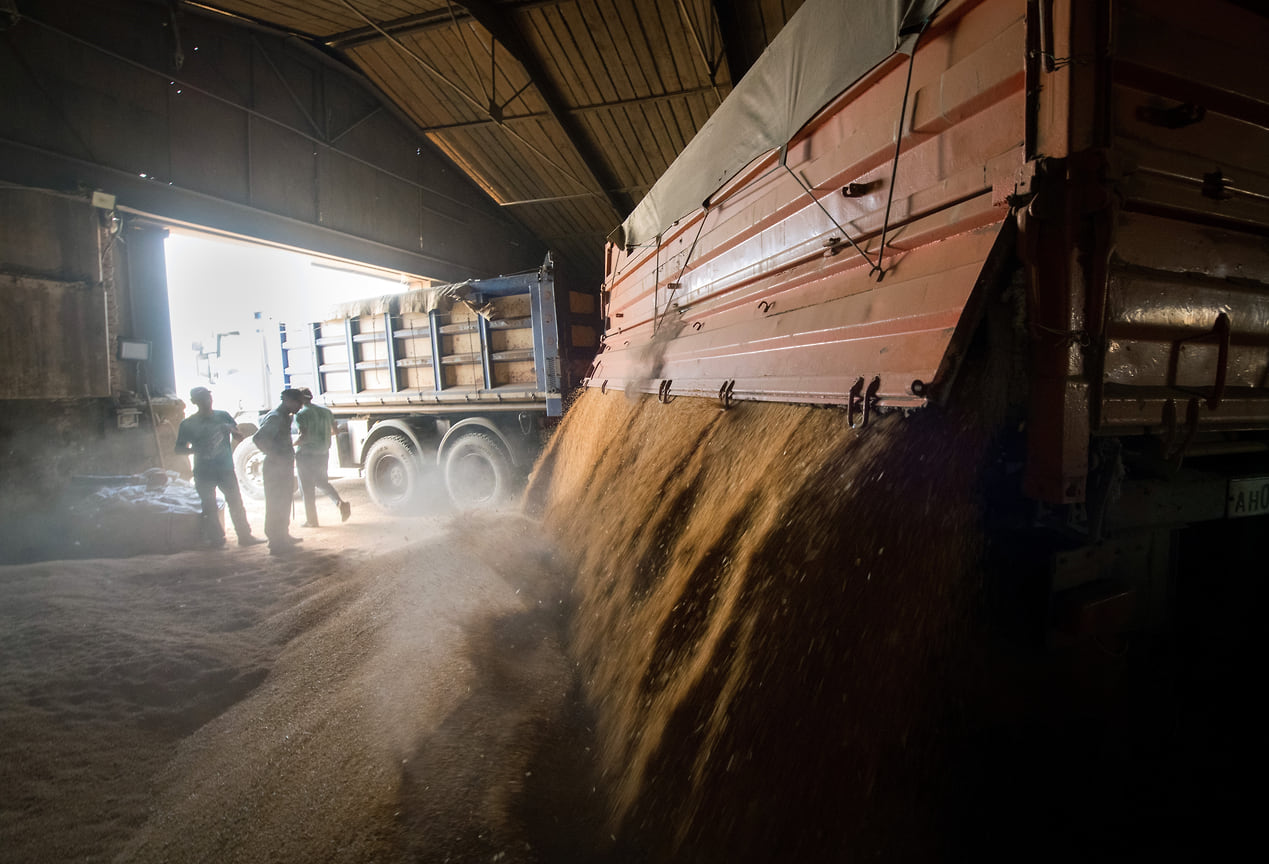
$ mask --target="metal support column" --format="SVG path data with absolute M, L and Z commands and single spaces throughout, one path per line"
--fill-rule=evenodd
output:
M 429 329 L 432 353 L 432 364 L 434 375 L 435 389 L 439 394 L 444 388 L 443 375 L 441 363 L 442 355 L 440 324 L 440 314 L 434 309 L 429 312 Z
M 285 323 L 279 323 L 277 335 L 278 334 L 281 365 L 282 380 L 283 388 L 286 389 L 291 387 L 290 357 L 290 350 L 287 345 L 288 339 L 287 327 Z M 270 395 L 270 399 L 274 398 Z
M 362 391 L 361 381 L 357 367 L 358 357 L 354 338 L 356 334 L 355 318 L 346 318 L 344 322 L 345 328 L 345 341 L 347 354 L 350 392 L 355 395 Z
M 389 384 L 392 393 L 397 393 L 401 391 L 399 371 L 397 364 L 398 357 L 394 329 L 393 318 L 391 312 L 384 312 L 383 318 L 386 352 L 386 358 L 388 366 Z
M 126 335 L 149 340 L 152 345 L 150 358 L 146 366 L 147 379 L 144 383 L 155 394 L 175 394 L 175 365 L 172 342 L 165 249 L 167 230 L 147 222 L 129 220 L 124 233 L 129 299 L 132 315 L 132 332 Z
M 309 333 L 311 348 L 311 356 L 314 396 L 322 396 L 326 391 L 322 369 L 322 352 L 319 342 L 321 327 L 320 321 L 309 324 Z
M 477 320 L 478 334 L 483 376 L 484 389 L 489 390 L 493 388 L 493 375 L 491 354 L 489 321 L 485 316 L 477 314 Z

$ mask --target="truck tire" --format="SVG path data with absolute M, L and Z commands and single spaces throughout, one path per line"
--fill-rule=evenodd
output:
M 265 496 L 262 475 L 264 455 L 249 437 L 237 444 L 233 452 L 233 462 L 240 490 L 246 496 L 256 500 L 263 500 Z M 295 480 L 294 495 L 298 498 L 300 494 L 298 476 Z
M 454 506 L 463 510 L 490 508 L 504 503 L 510 496 L 512 481 L 512 468 L 510 460 L 502 446 L 488 434 L 472 432 L 462 436 L 450 444 L 444 457 L 444 475 L 447 489 Z
M 369 496 L 376 505 L 388 512 L 409 509 L 419 496 L 422 483 L 422 470 L 418 456 L 407 439 L 399 435 L 389 435 L 375 441 L 368 451 L 364 467 L 365 483 Z
M 238 444 L 233 453 L 234 466 L 240 489 L 244 495 L 257 500 L 264 500 L 264 490 L 262 476 L 262 470 L 264 455 L 249 437 Z

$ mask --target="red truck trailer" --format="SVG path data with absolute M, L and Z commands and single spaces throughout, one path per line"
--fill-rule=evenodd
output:
M 1211 2 L 1198 14 L 1181 1 L 951 0 L 945 3 L 808 3 L 608 243 L 602 314 L 606 332 L 587 383 L 593 388 L 694 396 L 841 406 L 847 423 L 864 428 L 876 414 L 980 397 L 957 386 L 958 372 L 985 330 L 995 327 L 994 364 L 1020 380 L 1015 428 L 1017 493 L 1030 528 L 1043 525 L 1055 610 L 1066 596 L 1070 621 L 1122 606 L 1163 616 L 1177 535 L 1189 525 L 1269 514 L 1269 78 L 1262 69 L 1269 19 L 1249 4 Z

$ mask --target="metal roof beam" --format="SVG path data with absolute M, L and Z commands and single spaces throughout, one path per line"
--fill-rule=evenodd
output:
M 566 109 L 569 114 L 584 114 L 610 111 L 633 106 L 658 103 L 702 94 L 715 93 L 718 87 L 712 85 L 705 85 L 667 93 L 574 106 L 570 106 Z M 440 132 L 491 126 L 499 123 L 491 118 L 449 124 L 431 125 L 422 128 L 427 132 Z M 501 118 L 502 123 L 543 119 L 551 116 L 548 111 L 506 115 Z
M 755 58 L 747 57 L 742 47 L 743 41 L 741 37 L 740 14 L 733 4 L 731 0 L 713 0 L 712 4 L 718 25 L 722 43 L 722 53 L 727 59 L 729 76 L 733 86 L 741 79 Z
M 717 86 L 717 74 L 722 58 L 714 58 L 710 56 L 703 41 L 695 20 L 688 11 L 683 0 L 677 0 L 677 5 L 683 20 L 687 25 L 700 58 L 704 66 L 707 77 L 713 88 L 716 97 L 721 102 L 723 97 Z
M 580 158 L 594 185 L 594 191 L 608 203 L 618 221 L 624 218 L 629 208 L 617 199 L 610 190 L 620 185 L 605 167 L 600 154 L 587 138 L 584 131 L 572 116 L 559 93 L 552 83 L 539 59 L 506 14 L 506 7 L 497 6 L 484 0 L 454 0 L 454 5 L 464 7 L 475 21 L 491 34 L 521 66 L 538 91 L 548 111 Z
M 455 17 L 460 21 L 474 18 L 459 2 L 455 2 L 452 18 L 448 8 L 406 16 L 381 23 L 379 29 L 368 27 L 356 28 L 324 37 L 324 44 L 331 48 L 342 49 L 352 48 L 384 39 L 386 35 L 399 35 L 443 28 L 453 24 Z M 496 12 L 500 14 L 514 13 L 540 7 L 560 5 L 574 0 L 516 0 L 498 5 Z

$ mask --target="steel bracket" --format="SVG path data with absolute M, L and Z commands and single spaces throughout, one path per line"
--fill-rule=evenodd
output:
M 719 391 L 719 399 L 723 410 L 727 410 L 734 406 L 735 402 L 733 394 L 735 383 L 735 379 L 730 379 L 722 384 Z
M 1231 322 L 1227 312 L 1221 312 L 1216 318 L 1212 330 L 1201 335 L 1178 340 L 1174 343 L 1173 358 L 1174 365 L 1179 363 L 1178 353 L 1181 346 L 1188 341 L 1193 343 L 1215 341 L 1218 345 L 1218 360 L 1212 392 L 1206 399 L 1207 409 L 1214 411 L 1219 407 L 1223 399 L 1226 384 L 1231 340 Z M 1176 372 L 1174 367 L 1172 374 L 1174 381 Z
M 865 391 L 865 378 L 859 377 L 849 392 L 847 410 L 849 424 L 852 429 L 863 428 L 868 424 L 871 415 L 875 407 L 880 386 L 880 379 L 877 375 L 867 386 Z M 856 423 L 857 412 L 860 416 Z

